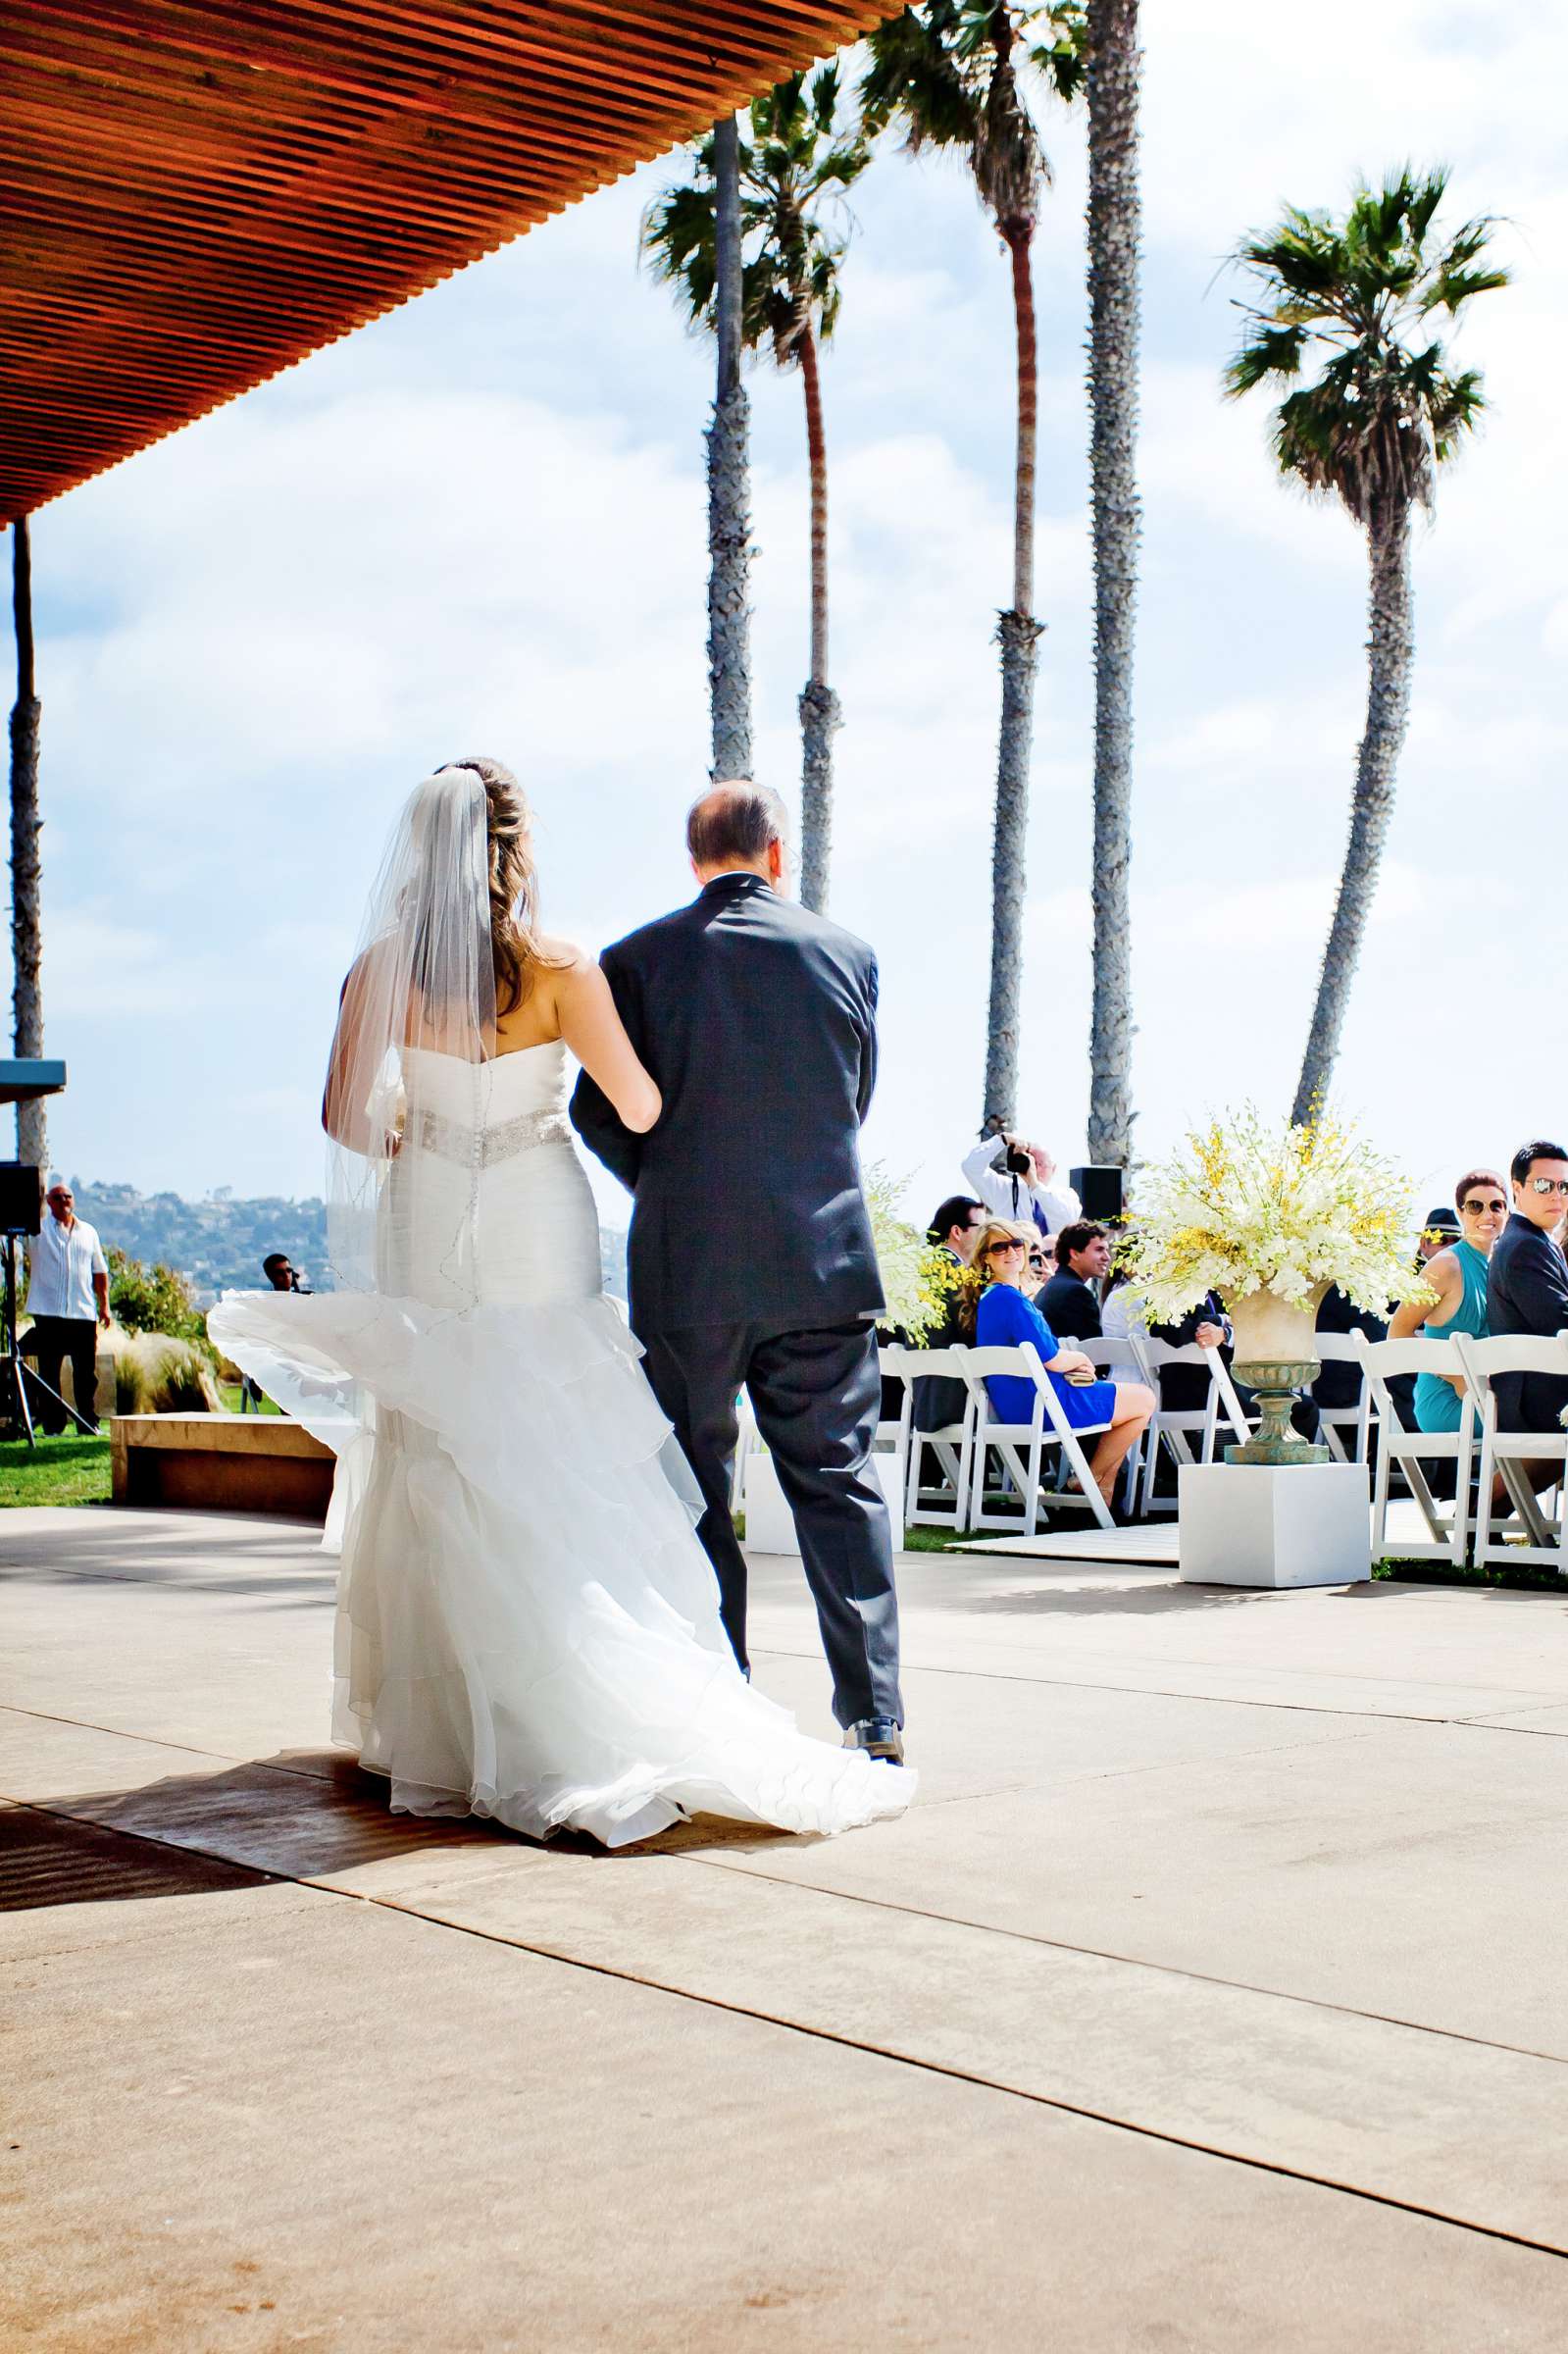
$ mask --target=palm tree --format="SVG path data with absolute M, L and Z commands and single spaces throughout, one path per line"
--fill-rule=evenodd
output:
M 715 192 L 715 303 L 717 349 L 716 399 L 708 437 L 710 579 L 709 595 L 709 659 L 713 781 L 750 777 L 752 766 L 751 685 L 749 636 L 749 404 L 740 377 L 741 310 L 741 247 L 739 215 L 738 128 L 733 114 L 717 121 L 711 139 L 711 168 Z
M 1455 372 L 1428 325 L 1440 311 L 1454 323 L 1473 297 L 1508 283 L 1508 272 L 1485 263 L 1493 221 L 1481 217 L 1441 237 L 1434 225 L 1448 179 L 1443 170 L 1418 177 L 1406 166 L 1375 189 L 1360 182 L 1344 219 L 1290 208 L 1272 231 L 1243 240 L 1234 258 L 1257 282 L 1240 347 L 1225 373 L 1226 391 L 1237 398 L 1260 384 L 1292 386 L 1273 416 L 1273 449 L 1280 471 L 1316 495 L 1337 496 L 1367 536 L 1370 571 L 1367 714 L 1358 752 L 1347 847 L 1292 1114 L 1306 1121 L 1327 1097 L 1375 890 L 1409 709 L 1413 653 L 1410 562 L 1412 509 L 1432 509 L 1438 473 L 1475 428 L 1486 403 L 1479 372 Z M 1315 382 L 1299 383 L 1309 356 L 1323 362 Z
M 829 199 L 842 196 L 871 160 L 862 134 L 838 128 L 839 75 L 831 65 L 812 78 L 796 74 L 751 102 L 751 142 L 738 143 L 739 231 L 743 251 L 740 340 L 748 350 L 766 344 L 780 369 L 799 369 L 804 393 L 811 490 L 811 640 L 809 680 L 798 701 L 803 742 L 801 896 L 806 905 L 822 912 L 827 906 L 833 783 L 831 740 L 842 723 L 840 704 L 829 683 L 828 482 L 818 345 L 832 334 L 840 307 L 839 264 L 848 241 L 841 226 L 829 220 Z M 694 180 L 668 192 L 643 217 L 642 250 L 657 275 L 675 284 L 692 322 L 715 328 L 717 207 L 711 140 L 696 152 Z
M 865 121 L 872 133 L 897 121 L 912 154 L 930 147 L 960 150 L 1010 257 L 1017 349 L 1017 432 L 1014 515 L 1014 575 L 1011 606 L 998 616 L 1002 691 L 996 781 L 992 879 L 992 948 L 983 1125 L 990 1133 L 1013 1126 L 1016 1116 L 1026 838 L 1037 641 L 1044 625 L 1034 616 L 1034 537 L 1037 388 L 1032 252 L 1039 196 L 1051 177 L 1021 77 L 1033 66 L 1058 97 L 1071 101 L 1083 80 L 1084 17 L 1078 0 L 920 0 L 868 34 L 871 60 L 860 90 Z
M 1135 468 L 1138 402 L 1139 195 L 1138 173 L 1138 0 L 1087 0 L 1087 90 L 1088 128 L 1088 252 L 1091 500 L 1095 587 L 1095 710 L 1092 996 L 1087 1147 L 1090 1163 L 1129 1168 L 1132 1154 L 1131 1059 L 1132 1040 L 1130 902 L 1134 628 L 1140 514 Z
M 21 1058 L 42 1054 L 41 947 L 38 780 L 41 705 L 35 691 L 28 519 L 22 517 L 13 526 L 13 591 L 18 690 L 10 717 L 10 757 L 14 1052 Z M 41 1100 L 17 1104 L 18 1156 L 25 1164 L 47 1167 L 46 1116 Z

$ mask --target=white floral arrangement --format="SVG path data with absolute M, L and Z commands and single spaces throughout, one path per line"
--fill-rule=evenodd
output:
M 865 1192 L 870 1212 L 874 1246 L 886 1305 L 885 1322 L 917 1347 L 924 1344 L 932 1331 L 945 1320 L 949 1299 L 962 1272 L 942 1251 L 931 1245 L 926 1235 L 899 1215 L 898 1204 L 908 1182 L 893 1179 L 882 1163 L 874 1163 L 865 1170 Z
M 1301 1125 L 1271 1125 L 1250 1104 L 1189 1133 L 1169 1160 L 1138 1171 L 1135 1227 L 1118 1252 L 1135 1290 L 1156 1321 L 1175 1321 L 1213 1290 L 1229 1306 L 1263 1290 L 1301 1308 L 1312 1308 L 1337 1284 L 1359 1307 L 1382 1314 L 1394 1300 L 1435 1297 L 1414 1267 L 1412 1237 L 1416 1223 L 1413 1190 L 1392 1160 L 1377 1151 L 1351 1126 L 1324 1113 Z

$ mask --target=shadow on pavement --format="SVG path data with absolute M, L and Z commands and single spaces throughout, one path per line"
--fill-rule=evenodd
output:
M 231 1890 L 266 1884 L 268 1874 L 140 1840 L 128 1840 L 115 1832 L 20 1808 L 0 1810 L 0 1914 L 97 1902 L 112 1902 Z

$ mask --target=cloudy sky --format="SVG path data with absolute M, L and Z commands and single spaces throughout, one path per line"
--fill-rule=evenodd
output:
M 410 786 L 444 757 L 494 750 L 523 774 L 535 805 L 548 921 L 597 947 L 687 895 L 681 819 L 706 769 L 703 430 L 712 363 L 634 264 L 636 222 L 672 166 L 639 173 L 400 312 L 40 513 L 34 527 L 44 724 L 47 1044 L 72 1069 L 51 1141 L 68 1171 L 189 1194 L 320 1191 L 316 1101 L 337 988 L 385 831 Z M 1338 871 L 1364 690 L 1364 543 L 1341 513 L 1304 505 L 1271 475 L 1262 407 L 1223 405 L 1216 380 L 1238 331 L 1224 252 L 1285 201 L 1340 205 L 1357 172 L 1447 162 L 1453 214 L 1494 212 L 1516 285 L 1478 304 L 1458 348 L 1486 373 L 1492 412 L 1417 539 L 1417 691 L 1388 858 L 1337 1092 L 1434 1197 L 1461 1167 L 1568 1121 L 1558 985 L 1564 873 L 1568 501 L 1555 452 L 1568 335 L 1568 205 L 1560 166 L 1568 19 L 1492 0 L 1332 0 L 1313 17 L 1218 0 L 1205 11 L 1146 10 L 1143 555 L 1138 676 L 1134 1089 L 1144 1153 L 1165 1148 L 1189 1116 L 1240 1099 L 1289 1105 Z M 833 911 L 882 953 L 885 1075 L 867 1149 L 910 1182 L 917 1210 L 949 1187 L 980 1120 L 997 679 L 990 629 L 1008 595 L 1012 350 L 1006 264 L 960 173 L 888 153 L 860 185 L 841 326 L 825 374 L 833 482 L 834 658 L 842 698 Z M 1042 390 L 1037 610 L 1046 623 L 1037 691 L 1021 1117 L 1065 1164 L 1082 1157 L 1087 1089 L 1090 700 L 1082 127 L 1046 117 L 1056 179 L 1037 240 Z M 759 772 L 793 794 L 806 649 L 806 468 L 798 382 L 753 377 Z

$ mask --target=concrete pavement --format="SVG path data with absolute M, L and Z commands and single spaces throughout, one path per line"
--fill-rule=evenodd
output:
M 702 1822 L 617 1857 L 395 1817 L 324 1738 L 332 1577 L 309 1531 L 285 1523 L 89 1510 L 0 1518 L 0 1969 L 7 2263 L 0 2273 L 0 2344 L 54 2349 L 563 2349 L 897 2348 L 1555 2349 L 1568 2342 L 1567 1596 L 1398 1586 L 1259 1595 L 1180 1587 L 1168 1573 L 965 1556 L 907 1556 L 900 1574 L 920 1803 L 903 1822 L 815 1844 Z M 797 1570 L 761 1561 L 753 1619 L 760 1682 L 827 1733 L 826 1682 Z

